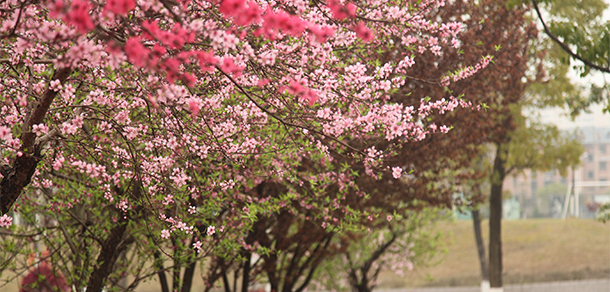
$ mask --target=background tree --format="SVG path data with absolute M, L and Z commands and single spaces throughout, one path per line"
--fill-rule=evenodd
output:
M 608 47 L 608 22 L 601 19 L 608 5 L 602 1 L 595 0 L 585 1 L 571 1 L 532 1 L 532 7 L 541 24 L 546 35 L 556 45 L 553 51 L 562 50 L 560 59 L 563 64 L 570 66 L 580 73 L 581 77 L 587 76 L 591 70 L 604 73 L 610 72 L 608 61 L 610 57 L 610 47 Z M 589 96 L 569 96 L 564 100 L 574 116 L 583 111 L 587 111 L 591 104 L 600 104 L 605 105 L 605 111 L 609 110 L 610 102 L 606 83 L 602 86 L 591 84 Z M 545 11 L 549 12 L 547 16 L 543 15 Z
M 440 233 L 434 231 L 435 221 L 448 216 L 440 214 L 441 209 L 428 209 L 422 211 L 412 212 L 412 216 L 401 218 L 393 217 L 386 228 L 363 234 L 353 242 L 348 243 L 348 248 L 342 250 L 341 254 L 326 261 L 317 273 L 315 288 L 320 289 L 342 291 L 371 291 L 377 286 L 377 279 L 381 271 L 391 271 L 400 276 L 418 266 L 426 266 L 432 258 L 441 251 Z M 378 220 L 387 220 L 387 218 L 381 218 Z

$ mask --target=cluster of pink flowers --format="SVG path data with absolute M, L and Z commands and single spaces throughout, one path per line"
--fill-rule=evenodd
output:
M 117 15 L 124 15 L 128 13 L 130 11 L 135 8 L 136 2 L 135 4 L 135 0 L 108 0 L 106 3 L 105 9 L 108 11 L 113 13 Z
M 492 61 L 493 57 L 489 55 L 482 57 L 480 62 L 474 66 L 470 66 L 462 69 L 454 73 L 452 77 L 446 76 L 442 81 L 443 86 L 448 86 L 451 81 L 456 82 L 467 78 L 472 76 L 482 69 L 487 67 L 491 61 Z
M 5 214 L 6 215 L 1 216 L 0 219 L 0 227 L 10 227 L 12 224 L 13 218 Z

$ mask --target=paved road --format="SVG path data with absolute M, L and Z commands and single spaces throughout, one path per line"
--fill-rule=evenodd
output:
M 504 292 L 610 292 L 610 279 L 606 279 L 604 280 L 589 280 L 575 281 L 557 282 L 541 283 L 517 285 L 509 285 L 504 287 Z M 481 287 L 447 287 L 445 288 L 421 288 L 389 289 L 375 289 L 376 292 L 481 292 Z

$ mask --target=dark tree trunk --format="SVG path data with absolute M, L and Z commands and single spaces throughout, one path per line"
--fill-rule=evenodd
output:
M 166 275 L 164 269 L 163 262 L 161 258 L 161 255 L 159 251 L 154 252 L 154 258 L 155 260 L 154 265 L 158 272 L 157 273 L 161 287 L 162 292 L 169 292 L 169 288 Z
M 102 244 L 101 250 L 97 260 L 97 266 L 92 273 L 88 282 L 86 292 L 101 292 L 105 285 L 105 281 L 112 272 L 113 268 L 118 257 L 122 250 L 126 248 L 127 246 L 124 241 L 124 237 L 127 227 L 127 222 L 123 221 L 119 221 L 116 226 L 112 228 L 106 240 Z
M 192 284 L 193 277 L 196 266 L 196 260 L 191 261 L 185 270 L 183 277 L 182 283 L 182 287 L 181 292 L 190 292 Z M 195 236 L 191 241 L 191 245 L 192 247 L 195 242 Z M 193 248 L 193 252 L 196 257 L 196 252 Z
M 489 230 L 490 234 L 489 253 L 489 271 L 490 287 L 495 288 L 499 288 L 503 286 L 502 281 L 502 256 L 501 233 L 502 205 L 502 193 L 503 181 L 505 177 L 505 165 L 507 153 L 505 149 L 507 144 L 496 144 L 496 152 L 491 179 L 490 208 L 490 215 Z
M 180 255 L 179 253 L 178 244 L 178 240 L 173 236 L 172 235 L 171 239 L 173 250 L 174 265 L 172 269 L 172 291 L 175 292 L 179 291 L 180 287 L 180 277 L 181 267 L 178 262 L 177 262 Z
M 250 265 L 251 259 L 252 256 L 250 252 L 246 252 L 245 255 L 245 260 L 243 264 L 242 283 L 242 292 L 248 292 L 249 284 Z
M 222 274 L 222 278 L 224 286 L 224 288 L 225 292 L 232 292 L 231 287 L 229 283 L 226 271 L 223 271 Z
M 370 288 L 369 290 L 369 286 L 368 282 L 361 282 L 363 283 L 359 283 L 353 286 L 352 291 L 357 292 L 371 292 Z
M 476 209 L 471 211 L 473 220 L 474 228 L 475 239 L 477 247 L 481 270 L 482 279 L 485 281 L 489 281 L 489 270 L 486 257 L 485 250 L 484 242 L 482 236 L 481 225 L 480 210 Z
M 22 129 L 23 132 L 20 138 L 22 147 L 21 145 L 20 151 L 24 154 L 16 158 L 12 167 L 0 164 L 0 169 L 4 177 L 0 183 L 0 216 L 8 213 L 13 205 L 20 195 L 22 191 L 30 182 L 32 177 L 36 170 L 36 167 L 41 158 L 40 152 L 43 145 L 36 145 L 36 136 L 32 131 L 32 126 L 43 122 L 44 118 L 54 99 L 58 93 L 48 88 L 45 93 L 27 116 Z M 63 68 L 55 71 L 51 80 L 58 80 L 62 83 L 69 77 L 72 72 L 71 68 Z

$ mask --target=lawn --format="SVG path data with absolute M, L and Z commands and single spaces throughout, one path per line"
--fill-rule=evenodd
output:
M 506 284 L 582 279 L 610 278 L 610 225 L 591 220 L 581 220 L 573 219 L 564 221 L 555 219 L 530 219 L 528 220 L 503 221 L 504 280 Z M 480 269 L 475 244 L 472 221 L 461 221 L 441 222 L 437 228 L 445 234 L 444 240 L 448 245 L 448 253 L 437 259 L 438 264 L 430 267 L 418 267 L 401 278 L 390 272 L 382 273 L 379 288 L 393 288 L 431 286 L 449 286 L 480 285 Z M 155 276 L 150 282 L 144 283 L 138 287 L 137 291 L 161 291 Z M 204 285 L 197 271 L 192 291 L 201 291 Z M 485 244 L 488 244 L 488 221 L 484 220 L 482 224 Z M 14 282 L 3 288 L 7 291 L 17 291 L 17 283 Z
M 510 284 L 552 281 L 606 278 L 610 278 L 610 225 L 591 220 L 570 219 L 565 221 L 556 219 L 531 219 L 523 220 L 504 221 L 502 226 L 504 271 L 504 284 Z M 379 287 L 394 288 L 403 287 L 480 285 L 480 268 L 475 243 L 472 221 L 461 220 L 452 222 L 442 222 L 438 227 L 445 235 L 445 241 L 448 245 L 448 253 L 441 258 L 436 259 L 441 263 L 430 267 L 418 267 L 403 278 L 399 278 L 395 274 L 388 272 L 382 274 Z M 488 245 L 488 221 L 484 220 L 482 224 L 485 244 Z

